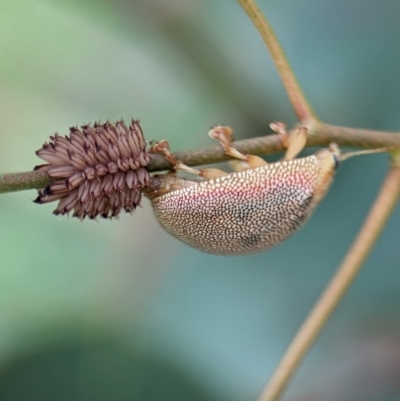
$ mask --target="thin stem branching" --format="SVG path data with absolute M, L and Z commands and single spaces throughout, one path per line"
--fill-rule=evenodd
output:
M 307 143 L 306 147 L 324 147 L 333 142 L 342 147 L 360 148 L 367 149 L 386 147 L 400 147 L 400 132 L 388 132 L 367 130 L 329 125 L 319 124 L 314 128 L 309 131 Z M 0 194 L 2 193 L 32 189 L 43 188 L 50 182 L 43 171 L 37 171 L 25 172 L 0 175 Z M 239 151 L 245 154 L 264 155 L 272 154 L 284 151 L 281 141 L 277 135 L 267 135 L 267 136 L 249 139 L 235 142 L 234 145 Z M 222 162 L 229 159 L 220 146 L 213 146 L 195 150 L 191 150 L 175 153 L 176 157 L 185 164 L 191 166 L 198 166 Z M 160 155 L 153 155 L 152 160 L 147 169 L 151 172 L 155 172 L 169 170 L 172 166 Z

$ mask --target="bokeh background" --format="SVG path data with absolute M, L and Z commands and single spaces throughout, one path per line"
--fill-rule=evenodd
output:
M 360 226 L 387 170 L 387 156 L 376 155 L 350 160 L 343 165 L 329 195 L 303 230 L 273 251 L 244 257 L 211 257 L 183 245 L 160 229 L 146 200 L 134 216 L 122 215 L 119 221 L 81 222 L 51 215 L 53 205 L 33 205 L 34 190 L 0 196 L 0 400 L 38 400 L 255 400 L 300 324 L 333 273 Z M 169 139 L 174 151 L 211 145 L 206 133 L 211 124 L 229 124 L 240 138 L 270 134 L 268 123 L 277 119 L 292 124 L 295 120 L 281 84 L 259 36 L 234 0 L 88 0 L 84 1 L 0 0 L 0 172 L 28 171 L 41 161 L 33 154 L 53 132 L 68 133 L 68 126 L 108 119 L 140 117 L 147 139 Z M 270 19 L 305 90 L 317 112 L 329 123 L 389 130 L 400 129 L 399 1 L 345 0 L 260 0 L 260 5 Z M 386 401 L 400 400 L 400 213 L 397 209 L 362 272 L 299 371 L 286 396 L 285 400 Z

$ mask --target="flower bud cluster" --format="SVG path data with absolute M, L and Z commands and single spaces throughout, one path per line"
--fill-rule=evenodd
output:
M 46 143 L 35 154 L 48 163 L 34 169 L 45 169 L 47 175 L 52 182 L 45 188 L 41 189 L 35 202 L 41 204 L 58 201 L 58 205 L 54 211 L 55 215 L 65 215 L 72 211 L 74 216 L 83 219 L 87 216 L 92 219 L 97 217 L 110 218 L 117 216 L 121 211 L 131 212 L 141 203 L 142 189 L 149 183 L 150 177 L 146 167 L 150 161 L 150 156 L 146 151 L 146 145 L 139 121 L 132 120 L 128 128 L 122 120 L 113 124 L 108 121 L 104 124 L 84 125 L 80 127 L 72 127 L 68 136 L 55 135 L 50 137 L 50 142 Z

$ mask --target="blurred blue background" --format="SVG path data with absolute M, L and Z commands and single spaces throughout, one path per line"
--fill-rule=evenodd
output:
M 122 215 L 119 221 L 83 222 L 51 215 L 54 205 L 33 205 L 34 190 L 0 196 L 0 400 L 255 400 L 300 324 L 333 273 L 360 226 L 388 168 L 385 154 L 349 160 L 341 168 L 330 194 L 304 229 L 274 250 L 258 255 L 242 257 L 211 257 L 183 245 L 160 229 L 146 200 L 133 216 Z M 53 132 L 68 133 L 68 126 L 109 119 L 140 118 L 147 139 L 169 139 L 173 151 L 210 145 L 206 132 L 213 123 L 233 126 L 237 138 L 267 135 L 270 121 L 296 122 L 274 67 L 258 35 L 234 0 L 113 0 L 61 1 L 0 0 L 0 172 L 28 171 L 41 161 L 33 154 Z M 260 5 L 276 30 L 302 86 L 318 114 L 328 123 L 395 131 L 400 128 L 399 30 L 400 1 L 260 0 Z M 400 282 L 399 213 L 397 209 L 362 272 L 299 371 L 286 396 L 286 400 L 371 400 L 400 401 Z

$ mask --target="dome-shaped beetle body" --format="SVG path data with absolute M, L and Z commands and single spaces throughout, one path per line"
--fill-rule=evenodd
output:
M 293 234 L 307 221 L 315 207 L 325 195 L 331 183 L 337 166 L 338 154 L 335 150 L 324 149 L 309 157 L 279 162 L 228 174 L 222 177 L 200 182 L 181 179 L 174 174 L 168 174 L 155 177 L 158 189 L 146 193 L 151 200 L 156 217 L 165 230 L 190 246 L 207 253 L 222 255 L 238 255 L 264 251 L 275 246 Z

